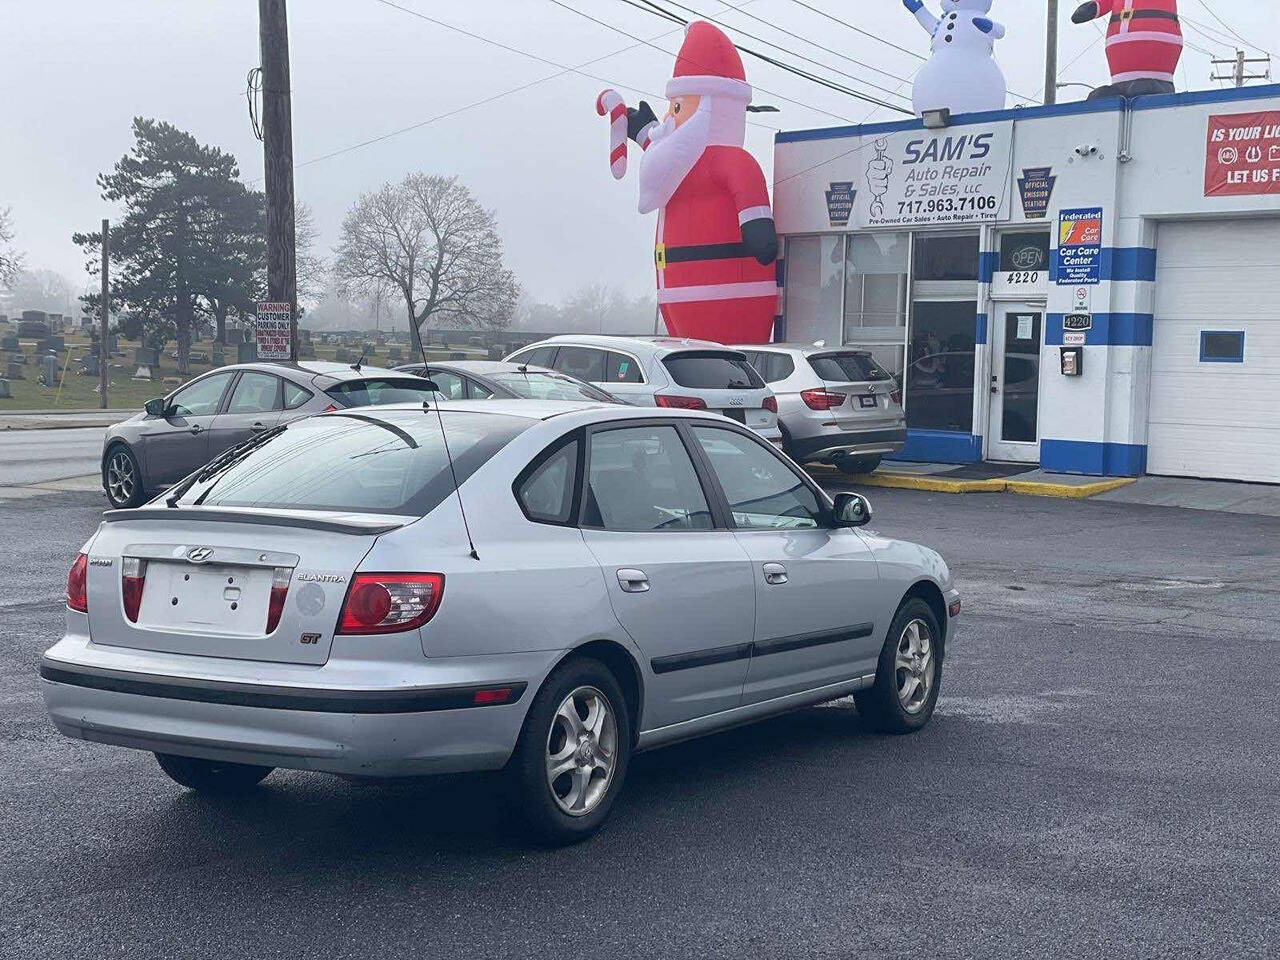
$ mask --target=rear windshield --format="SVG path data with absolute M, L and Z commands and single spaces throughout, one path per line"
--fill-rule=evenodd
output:
M 326 390 L 327 395 L 343 407 L 357 407 L 420 401 L 431 399 L 433 395 L 425 379 L 409 376 L 394 378 L 369 378 L 347 381 L 336 385 Z
M 569 377 L 549 372 L 530 371 L 526 373 L 515 372 L 492 374 L 488 378 L 522 398 L 544 400 L 560 400 L 613 402 L 614 398 L 604 391 Z
M 675 383 L 683 387 L 694 389 L 758 389 L 764 387 L 764 382 L 742 354 L 732 352 L 712 351 L 691 351 L 667 356 L 662 361 Z
M 434 407 L 431 413 L 408 412 L 378 419 L 360 414 L 336 413 L 296 421 L 217 473 L 194 484 L 179 500 L 180 505 L 305 509 L 425 516 L 453 492 L 453 483 Z M 534 421 L 517 417 L 455 411 L 442 414 L 459 484 Z
M 886 381 L 892 379 L 891 375 L 874 361 L 869 353 L 860 351 L 843 351 L 841 352 L 809 356 L 808 361 L 815 372 L 823 381 L 846 382 Z

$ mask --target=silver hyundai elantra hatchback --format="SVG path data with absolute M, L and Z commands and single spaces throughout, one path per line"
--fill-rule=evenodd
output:
M 285 424 L 229 451 L 145 507 L 108 512 L 69 570 L 65 635 L 42 657 L 40 686 L 55 725 L 68 736 L 152 751 L 169 777 L 190 788 L 230 794 L 250 789 L 277 767 L 371 776 L 503 769 L 516 810 L 539 835 L 559 843 L 587 837 L 604 822 L 622 786 L 631 753 L 853 693 L 863 717 L 887 732 L 917 731 L 932 715 L 960 601 L 943 560 L 931 550 L 871 533 L 869 505 L 856 493 L 829 497 L 796 466 L 748 428 L 707 412 L 571 403 L 490 400 L 339 411 Z

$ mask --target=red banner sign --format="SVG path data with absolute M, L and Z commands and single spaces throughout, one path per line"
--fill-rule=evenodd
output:
M 1204 190 L 1204 196 L 1280 194 L 1280 111 L 1263 111 L 1228 115 L 1210 115 L 1208 122 Z

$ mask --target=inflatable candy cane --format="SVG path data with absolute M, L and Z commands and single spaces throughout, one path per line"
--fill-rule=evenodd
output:
M 627 106 L 619 93 L 611 88 L 603 90 L 598 96 L 596 105 L 597 113 L 601 116 L 608 114 L 610 121 L 610 143 L 609 162 L 613 177 L 620 180 L 625 176 L 627 167 L 627 143 L 628 125 Z

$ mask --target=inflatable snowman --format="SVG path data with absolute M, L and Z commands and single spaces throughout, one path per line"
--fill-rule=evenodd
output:
M 953 114 L 1003 109 L 1005 105 L 1006 81 L 993 56 L 994 42 L 1005 35 L 1005 28 L 985 16 L 992 8 L 992 0 L 941 0 L 942 15 L 938 18 L 925 8 L 923 0 L 903 0 L 904 5 L 932 37 L 931 56 L 916 75 L 913 92 L 913 107 L 918 116 L 925 111 L 946 108 Z

